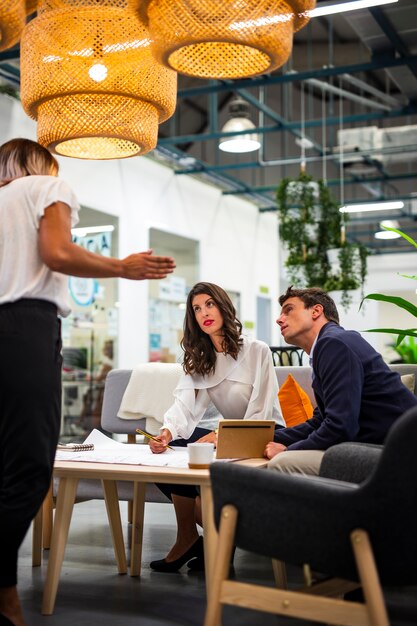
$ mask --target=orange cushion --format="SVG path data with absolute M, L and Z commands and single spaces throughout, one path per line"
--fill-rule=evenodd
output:
M 310 400 L 307 394 L 300 386 L 290 374 L 289 375 L 279 390 L 278 395 L 279 400 L 283 416 L 288 427 L 294 426 L 311 418 L 314 410 Z

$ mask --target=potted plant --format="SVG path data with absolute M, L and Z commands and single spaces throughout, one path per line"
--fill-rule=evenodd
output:
M 361 304 L 362 305 L 364 300 L 368 299 L 390 303 L 409 312 L 412 315 L 417 318 L 417 306 L 405 299 L 401 297 L 383 295 L 383 294 L 372 293 L 364 297 Z M 417 328 L 402 329 L 390 328 L 384 328 L 380 329 L 370 329 L 365 332 L 376 332 L 394 334 L 398 336 L 394 347 L 399 353 L 399 348 L 406 337 L 417 337 Z M 417 248 L 417 242 L 413 239 L 398 229 L 383 226 L 384 229 L 395 232 L 408 241 L 412 245 Z M 401 275 L 412 280 L 417 280 L 417 276 Z
M 393 343 L 387 344 L 395 350 L 399 356 L 399 360 L 394 362 L 410 364 L 417 364 L 417 342 L 413 336 L 405 336 L 400 344 L 398 346 L 396 341 Z
M 344 218 L 339 210 L 339 204 L 332 196 L 328 188 L 322 180 L 315 181 L 305 171 L 301 171 L 297 179 L 284 178 L 277 189 L 277 200 L 279 220 L 279 234 L 288 251 L 286 263 L 288 278 L 292 284 L 302 287 L 320 286 L 327 291 L 339 290 L 342 292 L 341 303 L 344 308 L 348 307 L 351 301 L 350 291 L 363 286 L 366 275 L 366 262 L 367 252 L 363 245 L 348 242 L 345 237 Z M 332 263 L 328 257 L 328 251 L 337 249 L 337 264 Z

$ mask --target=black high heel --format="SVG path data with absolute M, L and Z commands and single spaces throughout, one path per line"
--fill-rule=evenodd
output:
M 170 573 L 176 572 L 186 563 L 192 559 L 196 558 L 204 558 L 203 541 L 202 535 L 196 541 L 182 556 L 175 560 L 169 562 L 165 559 L 156 560 L 151 562 L 150 566 L 154 571 Z
M 205 569 L 204 550 L 202 554 L 194 558 L 187 563 L 187 566 L 190 571 L 204 571 Z M 230 568 L 233 569 L 233 564 L 236 547 L 234 545 L 231 555 L 230 564 Z

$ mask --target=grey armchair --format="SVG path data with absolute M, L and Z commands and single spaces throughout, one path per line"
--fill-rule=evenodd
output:
M 376 468 L 384 446 L 365 443 L 346 442 L 329 448 L 324 454 L 320 469 L 320 476 L 343 481 L 359 484 L 369 477 Z
M 381 585 L 408 585 L 417 583 L 415 556 L 417 552 L 417 460 L 415 449 L 417 438 L 417 408 L 404 414 L 393 427 L 371 473 L 360 485 L 326 478 L 278 474 L 226 464 L 212 464 L 211 471 L 216 523 L 219 528 L 218 551 L 204 626 L 215 626 L 220 622 L 222 604 L 234 604 L 244 607 L 332 624 L 382 626 L 389 626 Z M 230 552 L 234 544 L 243 549 L 297 565 L 309 563 L 313 569 L 336 579 L 333 591 L 337 595 L 358 585 L 362 586 L 365 600 L 364 604 L 331 598 L 332 590 L 329 580 L 297 591 L 269 588 L 227 580 Z

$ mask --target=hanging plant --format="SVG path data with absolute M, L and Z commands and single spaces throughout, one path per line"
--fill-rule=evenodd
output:
M 15 99 L 20 100 L 19 92 L 15 89 L 13 87 L 6 85 L 0 85 L 0 93 Z
M 363 288 L 366 275 L 366 265 L 367 251 L 364 246 L 346 241 L 344 235 L 344 219 L 339 210 L 339 204 L 333 197 L 328 188 L 322 180 L 316 181 L 302 170 L 297 179 L 284 178 L 277 189 L 277 197 L 280 238 L 288 250 L 286 265 L 288 277 L 291 283 L 299 287 L 321 287 L 327 291 L 342 290 L 341 304 L 346 310 L 351 302 L 350 290 Z M 333 248 L 338 248 L 338 261 L 336 269 L 329 261 L 327 252 Z

